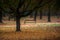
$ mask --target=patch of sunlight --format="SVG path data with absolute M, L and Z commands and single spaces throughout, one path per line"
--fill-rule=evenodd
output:
M 60 25 L 60 23 L 38 23 L 35 25 L 45 27 L 49 26 L 50 28 L 51 26 L 56 27 L 56 26 L 59 27 Z

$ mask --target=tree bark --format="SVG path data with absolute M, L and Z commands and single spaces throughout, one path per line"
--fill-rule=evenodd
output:
M 47 8 L 49 9 L 48 12 L 48 22 L 51 22 L 51 15 L 50 10 L 50 6 Z
M 40 19 L 42 19 L 42 10 L 40 10 Z
M 16 31 L 21 31 L 20 28 L 20 17 L 21 19 L 19 11 L 19 7 L 18 6 L 16 13 L 17 11 L 16 16 Z
M 35 11 L 34 20 L 36 23 L 37 12 L 38 11 Z
M 9 16 L 8 19 L 10 22 L 10 14 L 7 16 Z
M 19 11 L 19 8 L 21 8 L 25 1 L 26 0 L 19 0 L 19 2 L 16 12 L 16 31 L 21 31 L 20 28 L 20 23 L 21 15 L 19 14 L 23 14 Z
M 2 9 L 0 9 L 0 23 L 2 23 Z
M 21 31 L 20 28 L 20 18 L 18 17 L 16 17 L 16 31 Z

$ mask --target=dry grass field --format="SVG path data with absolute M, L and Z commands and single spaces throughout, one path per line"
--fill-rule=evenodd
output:
M 5 23 L 1 24 L 0 25 L 0 40 L 60 40 L 60 17 L 57 21 L 57 18 L 52 18 L 54 17 L 51 18 L 52 22 L 47 22 L 46 18 L 48 17 L 44 18 L 44 16 L 42 20 L 39 20 L 37 17 L 37 22 L 35 23 L 25 23 L 24 25 L 24 20 L 26 19 L 21 19 L 21 32 L 16 32 L 15 29 L 16 31 L 16 27 L 15 23 L 16 25 L 15 21 L 2 21 Z

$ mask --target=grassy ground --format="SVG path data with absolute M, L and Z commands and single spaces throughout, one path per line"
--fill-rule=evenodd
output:
M 21 19 L 21 32 L 17 32 L 15 31 L 16 30 L 16 25 L 15 25 L 16 24 L 15 21 L 4 21 L 4 23 L 3 24 L 0 24 L 0 40 L 60 40 L 60 22 L 59 21 L 60 21 L 60 19 L 58 20 L 57 19 L 52 17 L 52 22 L 47 22 L 47 20 L 44 18 L 42 20 L 40 20 L 37 18 L 37 22 L 36 23 L 26 23 L 26 24 L 24 24 L 24 19 Z M 58 22 L 57 22 L 58 21 Z
M 52 32 L 40 31 L 23 31 L 21 32 L 6 32 L 0 33 L 0 40 L 60 40 L 60 34 L 56 32 Z

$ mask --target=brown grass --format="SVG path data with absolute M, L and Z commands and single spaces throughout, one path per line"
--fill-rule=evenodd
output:
M 17 32 L 15 31 L 16 29 L 15 21 L 4 21 L 4 24 L 0 24 L 0 40 L 60 40 L 60 26 L 48 26 L 44 27 L 46 26 L 41 26 L 41 24 L 39 26 L 37 23 L 46 23 L 48 24 L 47 20 L 44 18 L 42 20 L 38 20 L 37 18 L 37 22 L 36 24 L 34 23 L 30 24 L 32 23 L 28 24 L 24 24 L 23 22 L 25 21 L 21 19 L 21 32 Z M 59 21 L 60 19 L 58 20 L 57 19 L 52 17 L 52 22 L 49 23 L 56 23 L 56 22 L 57 21 Z M 59 23 L 60 23 L 60 22 L 58 22 L 57 23 Z M 44 25 L 45 25 L 46 24 L 44 24 Z M 36 27 L 36 25 L 37 25 L 37 26 Z
M 56 40 L 60 39 L 60 34 L 56 32 L 52 32 L 42 31 L 24 31 L 20 32 L 4 32 L 0 33 L 0 40 Z

